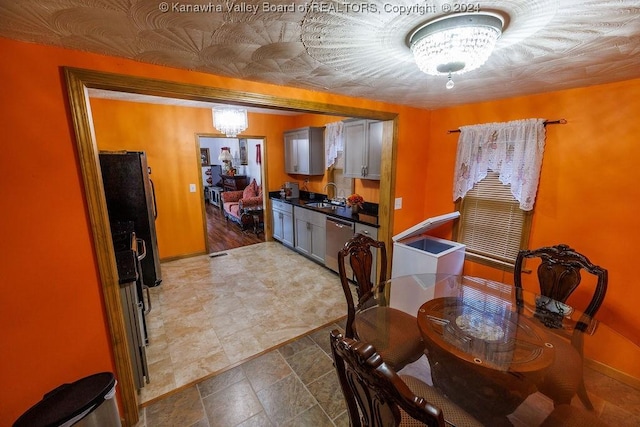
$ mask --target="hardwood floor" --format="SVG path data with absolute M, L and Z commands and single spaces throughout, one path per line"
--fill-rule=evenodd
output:
M 209 252 L 213 253 L 245 246 L 263 242 L 265 241 L 264 233 L 261 232 L 257 237 L 252 228 L 243 231 L 239 225 L 232 221 L 225 220 L 223 213 L 219 208 L 210 204 L 206 204 L 208 240 Z

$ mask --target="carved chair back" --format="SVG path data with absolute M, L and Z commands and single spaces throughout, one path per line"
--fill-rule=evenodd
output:
M 334 364 L 347 405 L 352 427 L 400 426 L 401 416 L 400 408 L 414 419 L 431 427 L 445 427 L 444 417 L 442 411 L 422 398 L 415 395 L 390 367 L 385 363 L 372 345 L 362 342 L 343 337 L 338 330 L 333 330 L 330 335 Z
M 514 270 L 514 282 L 516 287 L 522 288 L 522 269 L 525 258 L 537 258 L 541 260 L 537 270 L 537 275 L 542 295 L 564 303 L 578 286 L 581 282 L 581 269 L 597 277 L 597 281 L 592 298 L 583 313 L 592 318 L 601 306 L 607 290 L 608 274 L 607 270 L 591 263 L 587 257 L 577 252 L 564 243 L 559 245 L 531 250 L 521 250 L 517 257 Z
M 352 237 L 338 253 L 338 258 L 339 274 L 343 290 L 347 301 L 348 311 L 346 329 L 346 336 L 350 338 L 355 338 L 353 327 L 356 311 L 365 308 L 375 302 L 372 298 L 374 285 L 371 280 L 371 274 L 373 267 L 373 254 L 372 250 L 379 250 L 381 268 L 379 277 L 380 283 L 386 279 L 386 269 L 387 261 L 386 248 L 384 242 L 377 241 L 365 235 L 357 233 Z M 348 274 L 347 261 L 353 273 L 358 297 L 357 303 L 354 301 L 349 283 L 351 279 Z

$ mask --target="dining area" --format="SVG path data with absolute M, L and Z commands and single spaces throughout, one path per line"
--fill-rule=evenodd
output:
M 464 274 L 434 273 L 407 274 L 387 279 L 385 245 L 364 236 L 356 236 L 340 251 L 341 280 L 348 307 L 345 331 L 332 331 L 330 338 L 336 369 L 352 425 L 514 426 L 581 426 L 636 425 L 640 417 L 640 347 L 601 320 L 597 314 L 606 294 L 608 272 L 565 244 L 519 252 L 514 270 L 513 283 L 508 283 Z M 589 289 L 588 298 L 579 299 L 585 307 L 573 306 L 575 299 L 568 298 L 581 285 Z M 613 407 L 599 397 L 608 393 L 620 405 Z M 594 375 L 607 380 L 592 391 Z M 377 272 L 371 256 L 374 252 L 382 259 Z

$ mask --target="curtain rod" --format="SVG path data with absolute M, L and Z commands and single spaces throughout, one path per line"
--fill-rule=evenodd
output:
M 558 119 L 560 120 L 555 120 L 551 121 L 547 120 L 543 122 L 544 126 L 548 125 L 559 124 L 566 124 L 568 120 L 564 119 Z M 458 133 L 462 131 L 460 129 L 456 129 L 454 130 L 448 130 L 447 133 Z

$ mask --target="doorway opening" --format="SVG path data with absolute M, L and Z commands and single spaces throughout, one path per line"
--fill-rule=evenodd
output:
M 262 196 L 264 177 L 262 165 L 264 138 L 232 138 L 213 135 L 197 134 L 197 140 L 202 156 L 202 181 L 204 202 L 203 218 L 207 252 L 212 255 L 219 254 L 227 250 L 263 242 L 265 241 L 264 224 L 264 213 L 266 197 Z M 253 185 L 254 180 L 260 193 L 252 197 L 249 206 L 242 193 L 247 186 Z M 224 150 L 231 154 L 232 160 L 228 161 L 222 160 Z M 230 167 L 233 171 L 233 176 L 228 175 Z
M 117 270 L 114 260 L 114 252 L 111 240 L 104 237 L 110 235 L 108 218 L 97 153 L 97 149 L 87 91 L 91 88 L 146 95 L 164 96 L 174 98 L 212 102 L 223 102 L 283 110 L 288 110 L 392 121 L 393 126 L 385 127 L 385 137 L 382 153 L 382 169 L 386 171 L 380 182 L 379 239 L 390 245 L 392 233 L 395 172 L 396 135 L 398 122 L 397 113 L 306 100 L 285 98 L 275 95 L 268 95 L 140 77 L 114 74 L 96 71 L 64 67 L 64 72 L 69 98 L 70 111 L 74 127 L 89 216 L 93 232 L 96 255 L 113 352 L 116 372 L 120 386 L 120 394 L 125 422 L 130 425 L 137 423 L 139 418 L 136 393 L 126 341 L 122 304 L 120 300 Z M 264 150 L 263 175 L 268 176 L 268 150 Z

